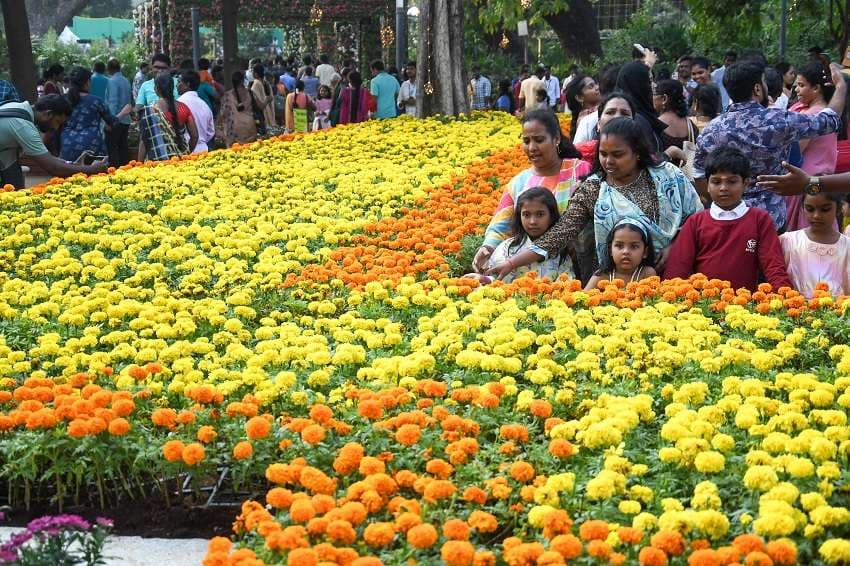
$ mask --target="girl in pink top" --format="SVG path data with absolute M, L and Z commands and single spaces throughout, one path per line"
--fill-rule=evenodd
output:
M 831 82 L 830 74 L 820 61 L 814 61 L 805 65 L 798 70 L 796 85 L 798 101 L 790 107 L 789 111 L 813 115 L 822 111 L 827 105 L 835 89 Z M 837 134 L 833 133 L 800 142 L 803 158 L 802 169 L 811 175 L 834 174 L 837 160 Z M 808 227 L 802 207 L 802 196 L 786 197 L 787 215 L 786 231 L 792 231 Z
M 822 193 L 815 195 L 803 195 L 803 209 L 809 225 L 806 229 L 785 233 L 779 236 L 790 279 L 796 290 L 807 298 L 811 298 L 819 283 L 825 283 L 832 296 L 850 295 L 850 237 L 840 234 L 835 225 L 835 221 L 840 197 L 834 193 Z

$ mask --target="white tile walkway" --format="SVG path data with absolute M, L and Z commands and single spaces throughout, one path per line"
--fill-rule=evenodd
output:
M 104 563 L 108 566 L 200 566 L 205 555 L 208 541 L 204 539 L 176 539 L 146 538 L 131 536 L 112 536 L 107 542 L 105 549 L 105 555 L 110 558 Z M 0 527 L 0 543 L 5 542 L 12 534 L 20 529 L 4 527 Z

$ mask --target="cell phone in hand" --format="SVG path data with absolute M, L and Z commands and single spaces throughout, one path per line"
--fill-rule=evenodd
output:
M 98 161 L 102 161 L 108 157 L 104 155 L 95 155 L 90 153 L 86 153 L 83 158 L 83 165 L 90 165 Z

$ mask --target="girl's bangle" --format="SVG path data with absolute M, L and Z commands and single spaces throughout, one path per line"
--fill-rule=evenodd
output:
M 508 258 L 507 261 L 507 263 L 511 269 L 511 271 L 515 271 L 516 269 L 516 268 L 512 261 L 512 258 Z

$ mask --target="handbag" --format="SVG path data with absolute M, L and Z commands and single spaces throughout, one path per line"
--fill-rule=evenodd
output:
M 686 160 L 685 164 L 681 168 L 684 175 L 692 182 L 694 181 L 694 163 L 697 146 L 694 131 L 696 127 L 691 120 L 688 120 L 688 140 L 684 140 L 682 149 Z

